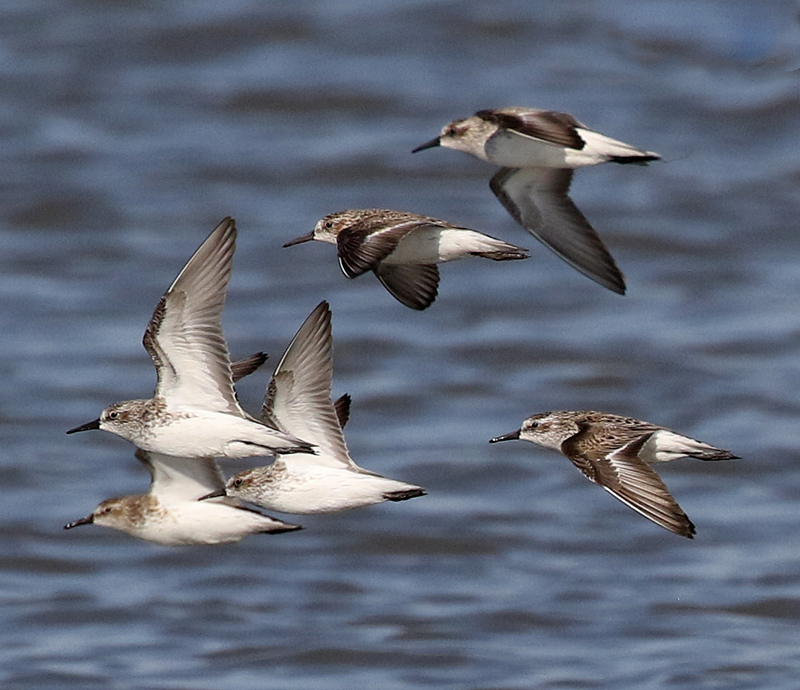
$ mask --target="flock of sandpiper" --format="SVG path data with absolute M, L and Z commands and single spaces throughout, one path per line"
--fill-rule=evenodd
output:
M 350 396 L 331 399 L 332 353 L 331 311 L 324 300 L 314 309 L 297 332 L 273 373 L 259 418 L 250 415 L 239 405 L 234 384 L 267 361 L 263 352 L 232 363 L 220 322 L 231 273 L 236 239 L 234 220 L 225 218 L 197 250 L 157 305 L 142 340 L 158 372 L 153 398 L 116 403 L 103 410 L 99 418 L 66 433 L 102 428 L 137 445 L 136 455 L 152 472 L 149 493 L 104 500 L 90 515 L 65 525 L 66 529 L 92 523 L 117 529 L 137 537 L 165 545 L 235 543 L 248 534 L 292 531 L 301 527 L 264 514 L 261 508 L 292 514 L 328 513 L 387 501 L 401 501 L 426 494 L 420 486 L 383 477 L 357 466 L 350 456 L 342 433 L 350 413 Z M 575 168 L 606 162 L 645 164 L 661 157 L 592 131 L 566 113 L 513 107 L 486 111 L 445 125 L 439 136 L 413 150 L 442 146 L 462 151 L 500 167 L 490 181 L 491 190 L 517 222 L 576 269 L 615 293 L 625 294 L 625 279 L 599 236 L 567 195 Z M 633 509 L 668 530 L 691 539 L 696 529 L 650 465 L 683 457 L 714 461 L 736 458 L 731 453 L 654 424 L 598 411 L 557 411 L 532 415 L 516 431 L 495 437 L 491 443 L 520 438 L 563 453 L 587 477 Z M 316 239 L 336 245 L 340 268 L 349 279 L 371 270 L 398 301 L 415 310 L 428 308 L 438 295 L 438 263 L 474 256 L 500 261 L 528 258 L 527 250 L 473 230 L 430 217 L 392 210 L 370 209 L 336 212 L 319 220 L 313 232 L 286 243 L 285 247 Z M 224 478 L 216 460 L 271 455 L 273 462 Z

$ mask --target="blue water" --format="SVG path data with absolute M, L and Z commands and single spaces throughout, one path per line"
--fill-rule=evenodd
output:
M 800 192 L 800 26 L 794 2 L 445 0 L 238 2 L 118 2 L 32 0 L 0 4 L 0 374 L 2 529 L 0 533 L 0 681 L 5 688 L 284 689 L 418 688 L 511 689 L 797 688 L 800 674 L 800 398 Z M 336 349 L 334 393 L 354 396 L 347 443 L 359 465 L 427 487 L 426 497 L 337 515 L 296 518 L 306 530 L 222 547 L 166 549 L 99 527 L 61 530 L 107 497 L 146 490 L 147 478 L 128 443 L 107 434 L 64 435 L 112 401 L 150 395 L 155 377 L 140 338 L 157 300 L 201 241 L 228 214 L 235 216 L 241 236 L 223 325 L 234 357 L 265 349 L 275 362 L 304 318 L 322 298 L 332 305 Z M 452 119 L 507 104 L 568 111 L 593 128 L 665 156 L 647 168 L 607 165 L 577 172 L 571 191 L 626 273 L 630 293 L 622 299 L 577 274 L 514 224 L 487 188 L 491 167 L 450 150 L 409 153 Z M 526 443 L 486 444 L 536 411 L 593 408 L 641 417 L 732 450 L 743 459 L 727 463 L 678 462 L 659 470 L 699 531 L 693 542 L 662 531 L 586 481 L 565 459 Z M 415 313 L 394 301 L 370 274 L 351 282 L 341 276 L 332 247 L 317 243 L 282 249 L 282 242 L 308 232 L 321 215 L 348 207 L 385 207 L 438 216 L 531 248 L 530 260 L 503 264 L 476 260 L 443 266 L 440 298 L 427 312 Z M 262 372 L 240 386 L 244 406 L 258 411 L 268 374 Z

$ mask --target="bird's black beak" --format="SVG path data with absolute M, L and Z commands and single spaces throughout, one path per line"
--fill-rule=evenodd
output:
M 520 437 L 520 430 L 516 430 L 490 439 L 489 443 L 493 443 L 511 440 L 518 440 Z
M 94 521 L 94 513 L 69 523 L 64 526 L 64 529 L 71 529 L 75 527 L 88 524 L 92 524 Z
M 66 432 L 68 434 L 90 430 L 95 430 L 100 428 L 100 418 L 97 419 L 77 427 L 71 429 Z
M 207 494 L 202 496 L 197 499 L 199 501 L 210 499 L 212 498 L 223 497 L 227 495 L 225 488 L 223 488 L 216 491 Z
M 302 243 L 314 240 L 314 235 L 313 231 L 307 234 L 296 238 L 284 244 L 283 247 L 288 247 Z
M 413 149 L 411 153 L 414 153 L 430 148 L 436 147 L 440 145 L 440 137 L 435 137 L 435 138 Z

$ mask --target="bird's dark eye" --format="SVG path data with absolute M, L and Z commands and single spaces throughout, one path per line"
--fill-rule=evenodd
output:
M 117 419 L 119 415 L 120 414 L 116 411 L 113 411 L 108 414 L 108 419 L 113 420 Z
M 457 130 L 453 127 L 452 127 L 450 128 L 449 128 L 446 134 L 448 135 L 446 136 L 454 136 L 457 134 Z
M 332 221 L 327 221 L 325 224 L 325 228 L 330 229 L 334 226 L 333 225 Z
M 243 478 L 238 478 L 233 481 L 233 487 L 236 488 L 240 488 L 244 482 Z

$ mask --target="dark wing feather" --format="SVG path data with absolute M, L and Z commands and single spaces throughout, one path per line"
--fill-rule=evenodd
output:
M 350 417 L 351 397 L 349 394 L 344 394 L 334 402 L 334 406 L 338 421 L 341 428 L 344 429 L 348 422 Z
M 563 443 L 562 450 L 582 473 L 631 508 L 660 526 L 676 534 L 690 538 L 695 534 L 695 527 L 669 492 L 666 486 L 654 470 L 638 457 L 639 453 L 652 434 L 646 434 L 605 455 L 602 450 L 585 447 L 585 438 L 593 432 L 592 424 L 582 424 L 580 432 Z
M 413 309 L 424 310 L 434 302 L 438 293 L 439 273 L 436 264 L 392 265 L 388 265 L 382 262 L 374 271 L 379 280 L 390 293 L 403 304 Z
M 495 195 L 514 219 L 540 241 L 570 265 L 594 281 L 618 294 L 624 294 L 626 289 L 624 277 L 603 242 L 583 215 L 568 196 L 568 192 L 573 173 L 572 169 L 538 168 L 501 168 L 491 179 L 490 186 Z
M 576 127 L 582 127 L 581 123 L 569 114 L 544 110 L 504 110 L 482 110 L 475 113 L 479 118 L 494 123 L 503 128 L 553 144 L 581 150 L 586 144 L 576 131 Z
M 258 352 L 250 356 L 234 362 L 231 365 L 233 381 L 236 382 L 256 371 L 259 368 L 267 361 L 268 355 L 262 352 Z
M 349 278 L 354 278 L 370 270 L 375 270 L 380 263 L 394 251 L 400 241 L 410 232 L 419 226 L 419 221 L 407 221 L 376 229 L 374 222 L 358 223 L 349 228 L 342 229 L 337 237 L 337 253 L 342 271 Z

